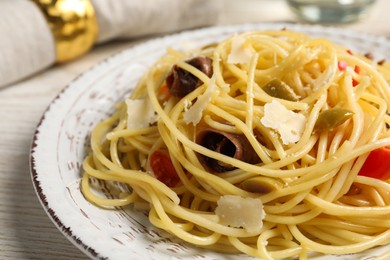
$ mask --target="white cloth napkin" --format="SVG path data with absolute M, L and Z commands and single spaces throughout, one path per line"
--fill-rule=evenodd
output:
M 198 27 L 210 25 L 216 22 L 218 18 L 218 14 L 222 4 L 222 0 L 91 0 L 96 12 L 99 32 L 97 43 L 104 43 L 113 39 L 130 39 L 143 36 L 173 32 Z M 48 67 L 55 63 L 55 47 L 53 37 L 44 17 L 41 12 L 33 2 L 28 0 L 0 0 L 0 88 L 17 81 L 23 79 Z

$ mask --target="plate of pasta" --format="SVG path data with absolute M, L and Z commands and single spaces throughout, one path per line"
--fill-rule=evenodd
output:
M 387 260 L 390 256 L 390 66 L 390 41 L 385 38 L 329 27 L 293 24 L 245 24 L 194 30 L 151 40 L 108 58 L 74 80 L 51 103 L 37 127 L 31 151 L 31 170 L 34 187 L 41 202 L 48 215 L 64 235 L 92 259 L 262 259 L 298 258 L 303 259 L 368 259 L 372 257 Z

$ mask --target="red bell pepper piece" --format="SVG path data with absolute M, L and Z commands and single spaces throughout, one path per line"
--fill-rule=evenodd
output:
M 357 65 L 355 65 L 354 70 L 355 73 L 358 74 L 360 73 L 360 67 Z M 352 79 L 352 84 L 354 87 L 358 85 L 359 83 L 356 79 Z
M 389 180 L 390 178 L 390 149 L 386 148 L 387 147 L 382 147 L 375 150 L 371 151 L 365 162 L 362 167 L 358 175 L 370 177 L 383 180 Z
M 357 86 L 359 83 L 357 80 L 353 79 L 352 78 L 352 83 L 353 87 Z
M 358 65 L 355 65 L 354 69 L 355 73 L 359 74 L 361 69 L 360 68 Z

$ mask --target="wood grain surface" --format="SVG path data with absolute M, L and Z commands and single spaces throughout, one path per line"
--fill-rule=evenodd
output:
M 29 168 L 29 156 L 31 143 L 35 128 L 39 121 L 42 114 L 51 101 L 72 79 L 98 62 L 121 50 L 131 47 L 135 42 L 114 42 L 96 47 L 88 54 L 74 62 L 59 66 L 55 66 L 47 70 L 16 84 L 0 89 L 0 259 L 86 259 L 87 257 L 66 238 L 54 225 L 48 217 L 39 202 L 32 185 Z M 225 5 L 220 19 L 219 24 L 227 24 L 249 22 L 273 22 L 277 21 L 290 22 L 296 21 L 282 0 L 225 0 Z M 343 25 L 347 28 L 380 35 L 390 37 L 390 17 L 387 13 L 390 9 L 390 0 L 378 0 L 369 17 L 355 24 Z

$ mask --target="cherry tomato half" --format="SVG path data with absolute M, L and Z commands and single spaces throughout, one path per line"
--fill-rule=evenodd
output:
M 389 149 L 385 147 L 382 147 L 375 150 L 371 151 L 359 173 L 359 175 L 364 176 L 370 177 L 383 180 L 389 180 L 390 178 L 390 149 Z
M 169 156 L 169 155 L 159 151 L 154 151 L 150 156 L 149 161 L 151 169 L 153 173 L 158 180 L 162 182 L 169 187 L 173 187 L 177 185 L 180 180 L 180 179 L 177 173 Z

